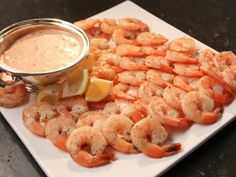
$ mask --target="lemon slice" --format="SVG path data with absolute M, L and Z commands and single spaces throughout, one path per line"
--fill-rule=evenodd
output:
M 96 78 L 91 78 L 90 81 L 88 88 L 85 94 L 85 100 L 89 102 L 97 102 L 102 100 L 108 96 L 112 89 L 113 82 L 112 81 Z
M 79 70 L 75 72 L 72 72 L 69 76 L 68 74 L 67 80 L 63 86 L 62 97 L 67 97 L 77 95 L 81 95 L 85 92 L 89 79 L 89 73 L 88 69 L 83 69 L 85 70 Z
M 62 88 L 62 85 L 58 84 L 51 84 L 53 85 L 49 85 L 43 88 L 38 94 L 36 100 L 38 103 L 41 102 L 47 102 L 51 104 L 55 104 L 59 98 L 60 97 L 60 93 Z

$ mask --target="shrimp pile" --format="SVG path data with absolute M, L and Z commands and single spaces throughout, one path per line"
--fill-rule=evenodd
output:
M 110 163 L 116 160 L 115 150 L 127 154 L 134 154 L 141 153 L 153 158 L 159 158 L 168 156 L 178 153 L 182 148 L 180 143 L 176 142 L 165 144 L 169 136 L 166 127 L 172 127 L 186 129 L 194 123 L 207 124 L 212 124 L 219 120 L 222 114 L 223 106 L 229 104 L 233 101 L 236 94 L 236 56 L 231 52 L 225 52 L 217 53 L 209 49 L 200 51 L 192 38 L 188 37 L 181 37 L 170 41 L 166 36 L 149 31 L 148 25 L 137 19 L 133 18 L 111 19 L 86 19 L 74 23 L 80 27 L 88 34 L 91 44 L 90 52 L 96 56 L 96 64 L 90 72 L 90 76 L 113 81 L 113 90 L 107 98 L 97 103 L 87 103 L 82 96 L 70 97 L 59 100 L 57 104 L 53 105 L 46 103 L 34 104 L 24 110 L 23 121 L 26 127 L 33 133 L 39 136 L 48 138 L 57 147 L 64 151 L 69 153 L 73 160 L 80 165 L 89 168 Z

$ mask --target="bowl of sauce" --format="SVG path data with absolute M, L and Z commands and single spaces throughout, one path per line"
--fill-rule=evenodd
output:
M 89 40 L 85 32 L 80 28 L 68 22 L 62 20 L 49 18 L 38 18 L 19 22 L 9 26 L 1 31 L 0 32 L 0 70 L 9 74 L 16 80 L 21 80 L 27 84 L 32 88 L 39 88 L 39 87 L 56 81 L 64 75 L 71 68 L 76 65 L 88 55 L 90 45 L 89 44 Z

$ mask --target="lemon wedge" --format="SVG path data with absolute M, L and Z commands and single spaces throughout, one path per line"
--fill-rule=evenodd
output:
M 97 102 L 102 100 L 108 96 L 112 89 L 113 83 L 112 81 L 96 78 L 91 78 L 90 81 L 88 88 L 85 94 L 85 100 L 89 102 Z
M 86 90 L 89 79 L 89 73 L 88 69 L 85 69 L 81 70 L 77 70 L 76 72 L 72 72 L 69 76 L 68 74 L 67 80 L 64 84 L 63 86 L 62 97 L 66 97 L 78 95 L 82 95 L 85 91 Z
M 38 103 L 41 102 L 47 102 L 51 104 L 55 104 L 59 98 L 60 97 L 60 93 L 62 88 L 62 85 L 60 84 L 51 84 L 53 85 L 49 85 L 40 90 L 40 91 L 37 96 L 36 100 Z

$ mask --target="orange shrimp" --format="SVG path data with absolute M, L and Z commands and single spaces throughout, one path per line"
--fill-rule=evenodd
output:
M 169 85 L 173 82 L 174 76 L 173 74 L 168 73 L 160 71 L 153 69 L 149 69 L 147 72 L 147 81 L 148 81 L 159 86 L 163 87 L 163 88 Z
M 179 52 L 190 54 L 194 54 L 197 50 L 196 46 L 193 39 L 188 37 L 182 37 L 171 41 L 169 45 L 169 49 L 174 51 Z
M 118 46 L 117 46 L 116 50 L 116 54 L 121 55 L 119 56 L 124 56 L 139 57 L 147 55 L 154 55 L 165 56 L 165 48 L 157 49 L 153 48 L 155 47 L 145 46 L 137 46 L 126 44 L 122 44 Z
M 118 44 L 124 44 L 139 45 L 139 43 L 137 42 L 135 34 L 133 32 L 124 30 L 122 29 L 118 29 L 114 30 L 114 31 L 112 35 L 112 39 L 116 42 L 116 44 L 120 45 Z
M 114 31 L 115 30 L 119 28 L 117 22 L 117 21 L 118 20 L 109 18 L 105 18 L 101 20 L 100 28 L 102 32 L 103 32 L 107 34 L 112 35 L 112 34 Z
M 137 41 L 142 45 L 146 45 L 148 46 L 151 45 L 149 46 L 155 45 L 159 45 L 163 44 L 168 40 L 165 37 L 159 34 L 158 34 L 151 32 L 144 32 L 140 33 L 137 37 Z
M 57 110 L 60 112 L 69 111 L 75 120 L 77 120 L 80 115 L 81 114 L 88 111 L 88 107 L 87 103 L 83 97 L 78 96 L 74 96 L 72 97 L 68 97 L 60 99 L 56 105 Z
M 163 144 L 166 139 L 167 139 L 168 135 L 165 129 L 160 124 L 157 119 L 152 119 L 148 117 L 141 120 L 134 125 L 131 131 L 131 138 L 133 143 L 137 149 L 141 151 L 146 155 L 150 157 L 157 158 L 159 158 L 175 154 L 176 153 L 181 149 L 181 144 L 177 143 L 172 144 L 168 145 L 160 146 L 160 144 Z
M 94 27 L 94 26 L 100 22 L 100 20 L 95 18 L 90 18 L 82 20 L 81 20 L 74 23 L 74 24 L 78 26 L 84 30 L 87 30 Z
M 119 98 L 130 100 L 134 100 L 132 101 L 136 100 L 138 94 L 137 91 L 138 93 L 138 88 L 133 86 L 129 86 L 128 84 L 123 83 L 119 83 L 113 87 L 112 94 L 114 97 Z
M 109 163 L 114 160 L 115 160 L 115 156 L 113 152 L 109 152 L 109 153 L 106 152 L 107 142 L 105 138 L 101 132 L 95 128 L 87 126 L 85 126 L 73 130 L 69 136 L 67 140 L 66 145 L 68 151 L 73 160 L 80 165 L 90 168 L 103 165 Z M 87 151 L 82 148 L 86 145 L 90 147 L 90 152 Z
M 149 31 L 149 28 L 147 24 L 146 24 L 140 20 L 136 18 L 121 18 L 120 20 L 119 18 L 117 22 L 119 27 L 126 30 L 133 31 Z
M 169 106 L 167 102 L 162 98 L 160 97 L 154 96 L 148 105 L 147 110 L 148 114 L 151 118 L 156 119 L 162 124 L 163 124 L 175 127 L 187 127 L 190 125 L 190 121 L 184 118 L 180 118 L 179 116 L 179 112 L 175 109 Z
M 204 72 L 201 69 L 199 65 L 187 64 L 179 64 L 175 63 L 174 66 L 174 67 L 173 71 L 178 74 L 182 76 L 193 77 L 199 77 L 204 76 Z
M 223 111 L 222 107 L 218 107 L 214 110 L 215 105 L 214 104 L 214 100 L 206 95 L 202 92 L 197 91 L 193 91 L 188 93 L 186 93 L 181 102 L 182 109 L 186 117 L 186 119 L 188 119 L 198 123 L 205 124 L 211 124 L 217 121 L 221 115 L 222 111 Z
M 234 97 L 230 93 L 225 90 L 224 86 L 221 85 L 217 80 L 210 76 L 203 76 L 203 77 L 199 79 L 198 84 L 198 90 L 202 91 L 203 92 L 207 95 L 211 97 L 217 102 L 221 104 L 228 104 L 233 101 Z
M 170 65 L 170 62 L 163 57 L 161 56 L 150 55 L 148 56 L 144 59 L 145 63 L 145 65 L 151 68 L 157 69 L 165 72 L 173 73 L 173 69 Z
M 173 81 L 173 85 L 175 85 L 175 86 L 188 92 L 192 91 L 197 89 L 197 83 L 199 79 L 195 77 L 191 77 L 181 76 L 177 75 L 179 76 L 175 76 Z
M 119 108 L 119 113 L 123 115 L 128 116 L 133 122 L 137 122 L 147 116 L 147 107 L 145 103 L 139 100 L 132 102 L 122 99 L 116 99 L 115 101 Z
M 167 49 L 165 58 L 170 61 L 178 63 L 191 64 L 196 64 L 198 63 L 198 59 L 194 58 L 188 54 L 178 52 L 170 50 L 168 50 Z
M 145 65 L 144 64 L 143 60 L 139 58 L 123 57 L 122 56 L 119 62 L 120 64 L 119 63 L 120 68 L 121 68 L 128 71 L 144 71 L 148 70 L 148 67 Z
M 54 107 L 48 103 L 44 102 L 40 102 L 42 103 L 36 103 L 24 109 L 23 112 L 22 118 L 24 125 L 34 134 L 43 137 L 45 136 L 45 124 L 51 119 L 55 118 L 57 115 L 57 113 Z
M 164 90 L 163 88 L 156 85 L 150 82 L 144 82 L 144 83 L 140 85 L 138 92 L 138 97 L 145 102 L 148 103 L 150 102 L 152 97 L 155 96 L 162 96 L 163 90 Z
M 142 71 L 126 71 L 122 72 L 117 75 L 118 77 L 118 81 L 122 83 L 125 83 L 130 84 L 134 86 L 138 86 L 142 84 L 146 79 L 146 72 Z
M 102 111 L 89 111 L 87 112 L 86 112 L 82 114 L 81 115 L 78 119 L 76 123 L 76 127 L 90 126 L 91 127 L 97 128 L 97 129 L 102 131 L 103 124 L 105 120 L 105 116 L 103 115 Z
M 120 112 L 119 107 L 116 102 L 107 102 L 109 103 L 105 103 L 107 104 L 105 105 L 103 110 L 102 111 L 103 115 L 107 118 L 115 114 L 119 114 Z
M 136 153 L 138 152 L 130 141 L 131 140 L 130 135 L 131 129 L 133 125 L 133 122 L 127 117 L 123 115 L 112 115 L 114 116 L 110 116 L 104 123 L 103 129 L 103 133 L 109 144 L 111 145 L 117 150 L 124 153 Z
M 18 106 L 25 103 L 29 98 L 29 93 L 26 89 L 26 88 L 25 84 L 19 84 L 15 85 L 8 86 L 5 88 L 0 88 L 0 105 L 1 107 L 10 108 Z
M 163 92 L 163 97 L 170 106 L 178 110 L 178 111 L 182 111 L 181 105 L 181 101 L 186 93 L 185 91 L 179 88 L 172 86 L 168 86 L 170 87 L 166 87 Z
M 75 123 L 71 115 L 67 114 L 69 115 L 61 115 L 53 119 L 51 119 L 46 123 L 45 130 L 45 134 L 46 136 L 55 146 L 64 151 L 67 151 L 66 145 L 66 141 L 68 136 L 75 127 Z

